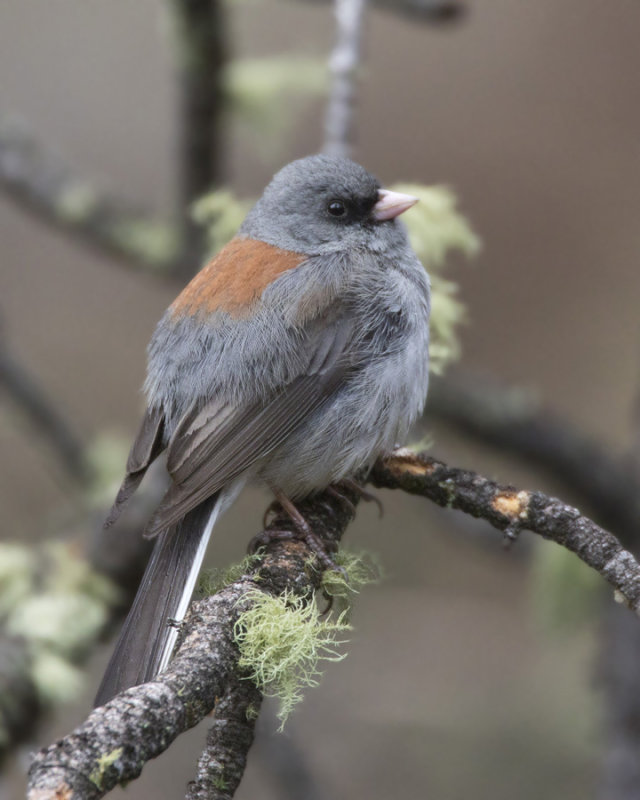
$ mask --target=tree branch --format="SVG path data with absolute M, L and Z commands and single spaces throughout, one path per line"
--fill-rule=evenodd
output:
M 362 29 L 367 0 L 335 0 L 335 14 L 337 27 L 335 45 L 329 60 L 329 69 L 331 76 L 331 85 L 325 120 L 325 138 L 324 151 L 333 156 L 349 157 L 353 135 L 353 114 L 356 96 L 355 86 L 360 56 Z
M 28 800 L 44 800 L 56 796 L 92 800 L 102 797 L 116 785 L 136 778 L 147 761 L 163 752 L 178 735 L 196 724 L 215 708 L 216 699 L 237 690 L 244 676 L 237 669 L 238 656 L 233 630 L 240 613 L 248 607 L 256 590 L 278 595 L 289 592 L 306 598 L 320 586 L 321 572 L 309 567 L 310 552 L 303 542 L 289 540 L 270 543 L 263 557 L 239 579 L 213 596 L 193 604 L 185 624 L 178 651 L 168 670 L 150 683 L 127 690 L 103 707 L 94 710 L 85 722 L 71 734 L 36 755 L 30 769 Z M 337 545 L 353 515 L 352 508 L 328 493 L 299 504 L 300 509 L 326 547 L 331 549 Z M 214 760 L 232 764 L 228 777 L 237 773 L 252 739 L 253 720 L 247 720 L 234 717 L 234 735 L 215 748 Z M 278 515 L 268 529 L 282 530 L 291 529 L 291 521 Z M 346 489 L 345 493 L 355 505 L 359 497 Z M 232 755 L 228 749 L 232 740 L 236 748 Z
M 437 417 L 481 441 L 539 465 L 583 498 L 603 524 L 614 531 L 631 547 L 635 543 L 640 521 L 640 481 L 624 460 L 608 453 L 606 449 L 574 427 L 569 420 L 564 419 L 543 408 L 532 393 L 517 387 L 508 387 L 482 376 L 435 379 L 430 389 L 427 407 L 427 417 Z
M 460 20 L 466 12 L 466 7 L 463 3 L 456 0 L 370 0 L 373 6 L 383 11 L 426 24 L 446 24 Z M 305 0 L 305 2 L 326 4 L 331 0 Z
M 472 516 L 484 519 L 513 539 L 521 529 L 526 529 L 567 548 L 600 574 L 614 587 L 617 599 L 623 600 L 635 613 L 640 613 L 640 566 L 631 553 L 624 549 L 615 536 L 597 525 L 574 508 L 541 492 L 521 491 L 510 486 L 501 485 L 470 471 L 450 467 L 423 454 L 415 454 L 407 450 L 399 450 L 387 458 L 376 462 L 370 477 L 372 484 L 378 487 L 398 489 L 428 498 L 440 506 L 458 509 Z
M 217 697 L 238 698 L 245 709 L 255 704 L 237 667 L 238 654 L 233 633 L 240 612 L 248 607 L 256 590 L 280 596 L 285 590 L 305 597 L 320 587 L 320 572 L 308 568 L 310 553 L 301 541 L 270 542 L 265 555 L 240 578 L 213 596 L 193 604 L 185 625 L 177 653 L 168 670 L 151 683 L 128 690 L 92 713 L 76 731 L 35 756 L 30 772 L 29 800 L 41 800 L 55 796 L 96 800 L 119 783 L 137 778 L 145 762 L 163 752 L 180 733 L 193 726 L 215 707 Z M 502 485 L 470 471 L 450 467 L 423 454 L 399 450 L 376 463 L 369 478 L 374 486 L 398 489 L 428 498 L 440 506 L 456 508 L 484 520 L 513 537 L 521 529 L 527 529 L 570 549 L 605 578 L 632 610 L 640 612 L 640 566 L 612 535 L 569 506 L 542 493 L 523 491 Z M 226 705 L 213 731 L 194 786 L 191 797 L 231 797 L 240 775 L 253 734 L 253 720 L 247 720 L 247 714 Z M 338 544 L 353 513 L 333 495 L 324 494 L 300 504 L 301 511 L 328 548 Z M 277 530 L 290 529 L 290 521 L 280 516 L 269 527 Z M 358 498 L 348 491 L 350 501 Z
M 101 192 L 83 177 L 73 173 L 56 155 L 41 144 L 24 126 L 0 117 L 0 190 L 24 209 L 55 228 L 63 230 L 99 250 L 117 258 L 128 265 L 144 271 L 167 274 L 175 270 L 178 259 L 176 232 L 172 227 L 135 212 L 124 203 Z
M 181 256 L 178 274 L 185 282 L 200 267 L 205 251 L 205 231 L 203 226 L 196 224 L 190 214 L 193 202 L 222 182 L 222 118 L 224 109 L 223 72 L 227 58 L 226 45 L 225 9 L 222 0 L 170 0 L 175 20 L 176 36 L 175 47 L 179 93 L 177 114 L 180 125 L 178 147 L 178 212 L 181 223 Z
M 262 695 L 251 681 L 238 679 L 231 682 L 224 695 L 215 705 L 215 720 L 207 735 L 205 748 L 199 760 L 196 778 L 188 787 L 186 800 L 226 800 L 233 797 L 243 775 L 249 750 L 253 742 L 255 724 L 261 707 Z

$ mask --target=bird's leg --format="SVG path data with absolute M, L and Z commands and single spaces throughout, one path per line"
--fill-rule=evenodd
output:
M 282 530 L 265 530 L 252 539 L 250 546 L 251 553 L 260 545 L 265 545 L 274 540 L 290 540 L 296 538 L 302 538 L 310 549 L 315 553 L 325 569 L 344 571 L 334 561 L 328 553 L 321 540 L 313 531 L 307 521 L 289 498 L 278 489 L 272 487 L 276 500 L 280 507 L 290 518 L 297 529 L 297 532 Z
M 342 485 L 360 496 L 360 498 L 366 502 L 374 502 L 378 509 L 380 518 L 382 518 L 384 511 L 384 507 L 382 501 L 374 494 L 368 491 L 360 484 L 356 480 L 350 479 L 343 479 L 338 485 L 342 484 Z

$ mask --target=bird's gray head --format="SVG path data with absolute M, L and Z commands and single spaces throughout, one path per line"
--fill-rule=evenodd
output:
M 362 247 L 381 249 L 398 234 L 404 237 L 395 220 L 396 216 L 416 202 L 415 198 L 382 190 L 379 181 L 362 167 L 349 159 L 322 155 L 314 155 L 290 163 L 277 173 L 265 190 L 263 196 L 249 213 L 240 230 L 242 235 L 261 240 L 285 249 L 310 254 L 317 254 L 349 247 Z

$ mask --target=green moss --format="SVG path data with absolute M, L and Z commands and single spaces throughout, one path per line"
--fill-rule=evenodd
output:
M 89 775 L 89 780 L 102 791 L 104 778 L 107 771 L 123 754 L 123 747 L 119 747 L 108 753 L 98 758 L 96 767 Z
M 315 600 L 302 598 L 287 593 L 277 598 L 256 590 L 242 600 L 249 601 L 251 606 L 241 613 L 234 628 L 234 636 L 240 652 L 239 665 L 263 693 L 280 699 L 280 709 L 278 715 L 283 725 L 294 707 L 302 698 L 302 689 L 317 685 L 320 675 L 319 661 L 339 661 L 346 656 L 336 649 L 345 642 L 337 637 L 350 629 L 341 615 L 337 620 L 322 619 Z

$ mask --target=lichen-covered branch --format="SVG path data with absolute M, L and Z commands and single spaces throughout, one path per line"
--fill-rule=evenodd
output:
M 307 596 L 320 585 L 320 572 L 309 568 L 310 553 L 301 541 L 288 540 L 269 543 L 265 556 L 248 566 L 244 574 L 217 594 L 194 604 L 183 630 L 180 647 L 169 669 L 152 683 L 130 689 L 90 715 L 86 722 L 65 738 L 36 755 L 30 771 L 29 800 L 41 800 L 53 796 L 99 798 L 117 784 L 136 778 L 146 761 L 162 753 L 179 734 L 196 723 L 214 708 L 217 698 L 236 696 L 241 708 L 255 707 L 256 701 L 245 694 L 238 697 L 244 675 L 238 666 L 238 644 L 233 632 L 241 613 L 254 603 L 256 594 Z M 399 450 L 375 464 L 369 479 L 374 486 L 401 490 L 426 497 L 441 506 L 456 508 L 484 520 L 513 537 L 521 529 L 528 529 L 571 550 L 609 581 L 620 599 L 637 613 L 640 609 L 640 566 L 612 535 L 565 503 L 539 492 L 523 491 L 499 484 L 471 471 L 452 468 L 425 455 Z M 218 727 L 211 733 L 190 797 L 231 797 L 240 777 L 253 734 L 253 714 L 237 713 L 223 705 Z M 329 494 L 306 501 L 300 508 L 328 548 L 339 541 L 352 516 L 351 508 Z M 287 518 L 278 518 L 270 526 L 278 530 L 288 527 Z
M 289 540 L 270 543 L 263 558 L 253 563 L 241 577 L 215 595 L 193 604 L 182 634 L 180 647 L 168 670 L 151 683 L 130 689 L 94 711 L 83 724 L 68 736 L 36 754 L 30 770 L 28 800 L 43 800 L 56 796 L 89 800 L 101 797 L 116 785 L 136 778 L 147 761 L 163 752 L 178 735 L 194 725 L 215 708 L 216 700 L 235 687 L 243 674 L 237 669 L 238 653 L 233 626 L 257 592 L 281 596 L 286 592 L 306 597 L 320 586 L 321 572 L 312 567 L 312 554 L 301 541 Z M 299 505 L 300 509 L 329 550 L 336 546 L 353 515 L 352 507 L 330 495 L 322 495 Z M 244 732 L 240 733 L 241 720 L 236 717 L 234 739 L 237 748 L 231 754 L 228 739 L 223 736 L 217 751 L 210 743 L 207 758 L 210 763 L 225 763 L 226 779 L 241 772 L 240 767 L 250 743 L 253 720 L 247 720 Z M 279 531 L 291 527 L 288 518 L 276 517 L 270 527 Z M 358 497 L 345 489 L 345 493 L 354 504 Z
M 214 721 L 207 734 L 206 744 L 198 762 L 196 779 L 189 784 L 185 800 L 228 800 L 233 797 L 243 775 L 248 752 L 253 742 L 255 723 L 259 715 L 262 699 L 261 693 L 250 680 L 232 680 L 223 697 L 216 703 Z
M 416 454 L 408 450 L 398 450 L 388 457 L 377 462 L 369 478 L 374 486 L 395 489 L 426 497 L 441 506 L 458 509 L 472 516 L 484 519 L 511 537 L 523 529 L 536 533 L 563 546 L 578 555 L 586 564 L 594 569 L 614 587 L 617 599 L 624 601 L 635 613 L 640 613 L 640 566 L 632 554 L 623 548 L 617 538 L 572 507 L 541 492 L 522 491 L 510 486 L 503 486 L 472 471 L 450 467 L 423 454 Z

